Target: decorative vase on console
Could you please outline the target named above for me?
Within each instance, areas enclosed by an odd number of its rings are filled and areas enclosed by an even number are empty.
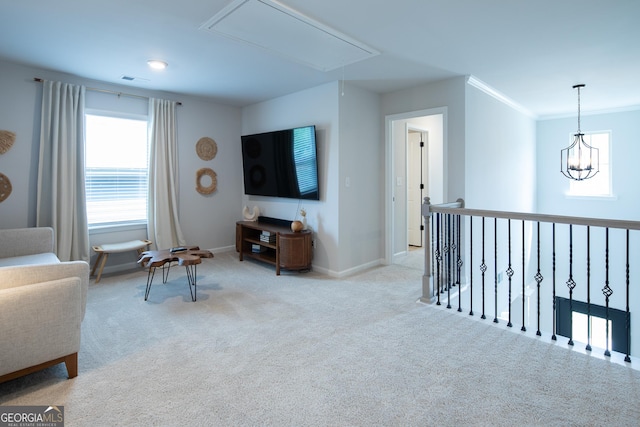
[[[248,221],[257,221],[259,216],[260,216],[260,211],[258,207],[254,205],[252,212],[250,212],[247,206],[244,206],[243,211],[242,211],[244,219]]]
[[[304,209],[301,209],[300,212],[301,217],[302,229],[305,230],[307,229],[307,225],[306,212]]]

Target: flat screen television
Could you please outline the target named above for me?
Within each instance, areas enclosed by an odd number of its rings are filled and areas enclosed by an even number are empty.
[[[313,200],[319,200],[318,172],[315,125],[303,127],[241,136],[245,195],[253,195]]]

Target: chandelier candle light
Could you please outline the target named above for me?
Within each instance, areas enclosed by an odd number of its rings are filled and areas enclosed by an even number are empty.
[[[561,150],[561,171],[566,177],[574,180],[581,181],[595,176],[599,170],[599,150],[588,145],[584,140],[584,135],[580,129],[580,88],[585,87],[584,83],[572,86],[578,89],[578,130],[574,135],[574,139],[571,145],[566,148]]]

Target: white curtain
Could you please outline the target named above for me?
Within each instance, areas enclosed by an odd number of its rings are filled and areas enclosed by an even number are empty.
[[[90,256],[85,197],[84,158],[84,117],[85,87],[56,82],[44,81],[42,101],[37,195],[37,209],[36,226],[51,226],[54,230],[56,254],[61,261],[78,260],[88,261]]]
[[[148,211],[148,235],[158,249],[165,249],[186,244],[178,220],[178,206],[177,177],[178,169],[176,115],[176,102],[172,101],[149,98],[149,127],[150,149]]]

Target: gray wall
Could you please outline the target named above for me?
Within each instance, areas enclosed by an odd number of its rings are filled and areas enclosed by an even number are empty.
[[[351,85],[345,85],[344,92],[339,95],[339,126],[340,130],[339,149],[339,178],[338,182],[339,192],[339,270],[344,274],[380,263],[384,253],[384,148],[382,136],[378,122],[380,115],[380,96]]]
[[[536,192],[536,136],[535,119],[525,115],[475,87],[467,85],[466,101],[465,188],[465,207],[472,208],[525,212],[535,212]]]

